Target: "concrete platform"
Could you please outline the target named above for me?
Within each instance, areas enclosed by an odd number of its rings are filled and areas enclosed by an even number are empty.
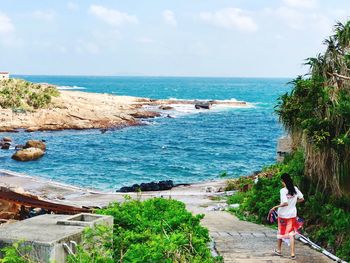
[[[75,243],[73,242],[79,243],[81,242],[83,230],[87,227],[92,227],[97,223],[113,226],[113,216],[93,215],[90,216],[83,214],[79,216],[77,215],[72,217],[71,215],[42,215],[25,220],[10,224],[0,225],[0,248],[16,242],[23,241],[23,245],[32,247],[30,254],[33,258],[39,262],[51,262],[64,263],[67,255],[68,255],[67,246],[74,251],[75,247]],[[89,220],[85,221],[81,219],[88,218]]]

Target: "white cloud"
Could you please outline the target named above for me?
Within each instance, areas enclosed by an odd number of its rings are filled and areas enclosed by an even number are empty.
[[[14,32],[15,30],[14,24],[13,26],[11,19],[6,15],[7,14],[2,13],[0,13],[0,34],[10,34]]]
[[[67,8],[72,11],[75,11],[79,9],[79,5],[73,2],[68,2],[67,4]]]
[[[177,21],[175,17],[174,12],[170,10],[164,10],[162,14],[163,20],[164,20],[166,24],[173,26],[177,26]]]
[[[32,15],[35,19],[46,21],[50,21],[54,20],[55,16],[55,12],[51,10],[37,10],[33,12]]]
[[[91,5],[89,9],[89,12],[99,19],[112,26],[118,27],[122,25],[123,24],[137,24],[138,20],[136,16],[127,14],[114,9],[110,9],[103,6],[97,5]]]
[[[315,8],[317,5],[317,0],[283,0],[284,4],[290,7],[297,8],[308,8],[306,9]]]
[[[251,16],[250,16],[242,10],[237,8],[228,8],[213,12],[204,12],[200,13],[200,18],[204,21],[210,24],[221,27],[229,29],[234,29],[242,31],[247,31],[252,32],[256,31],[258,27]]]
[[[8,47],[17,47],[21,46],[22,42],[16,35],[15,28],[10,18],[4,13],[0,12],[0,45],[2,45]]]

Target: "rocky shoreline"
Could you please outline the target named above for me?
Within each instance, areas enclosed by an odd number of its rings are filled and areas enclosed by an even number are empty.
[[[193,105],[194,108],[201,109],[209,109],[213,105],[220,104],[228,106],[239,107],[243,107],[247,106],[247,102],[231,101],[220,101],[174,100],[159,100],[126,96],[116,96],[108,94],[102,94],[74,91],[60,91],[60,96],[52,98],[52,102],[50,107],[33,111],[17,111],[13,109],[0,109],[0,132],[15,132],[24,131],[28,132],[41,131],[49,131],[71,129],[77,130],[88,129],[100,129],[103,131],[107,129],[116,129],[130,126],[143,125],[142,119],[160,117],[162,112],[172,110],[175,105]]]

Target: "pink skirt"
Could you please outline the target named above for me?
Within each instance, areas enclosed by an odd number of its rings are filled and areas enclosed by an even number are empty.
[[[297,217],[291,218],[284,218],[278,217],[278,233],[277,238],[280,239],[290,238],[291,236],[295,236],[298,232],[301,227],[302,227],[303,223],[302,221],[297,219]]]

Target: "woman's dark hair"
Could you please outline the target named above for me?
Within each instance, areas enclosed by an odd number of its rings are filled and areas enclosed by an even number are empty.
[[[282,181],[286,184],[286,188],[288,189],[288,194],[292,196],[293,196],[297,193],[294,186],[293,181],[289,174],[287,173],[283,173],[281,176]]]

